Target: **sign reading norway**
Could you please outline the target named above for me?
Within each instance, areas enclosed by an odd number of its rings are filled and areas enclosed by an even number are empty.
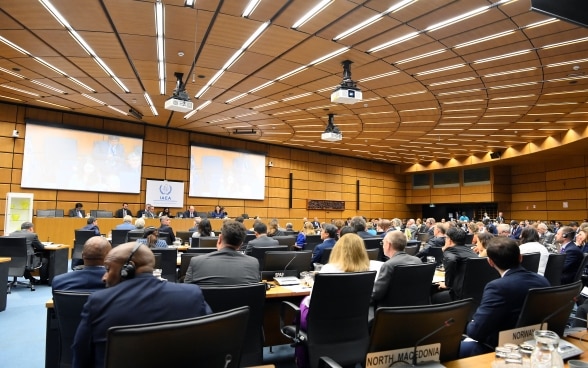
[[[184,208],[184,182],[178,182],[163,180],[165,181],[151,180],[147,180],[146,195],[146,203],[152,204],[153,206],[161,208],[167,207],[172,208]]]

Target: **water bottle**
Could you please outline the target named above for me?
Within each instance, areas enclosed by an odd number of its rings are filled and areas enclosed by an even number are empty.
[[[531,358],[531,368],[563,368],[564,366],[563,360],[557,349],[559,344],[559,336],[552,331],[544,330],[534,330],[535,346]]]

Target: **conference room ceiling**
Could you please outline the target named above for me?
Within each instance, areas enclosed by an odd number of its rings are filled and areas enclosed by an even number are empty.
[[[446,0],[332,0],[326,8],[296,29],[293,25],[321,1],[315,0],[261,0],[249,17],[241,16],[250,0],[196,0],[194,8],[184,7],[184,0],[162,0],[165,80],[159,89],[155,18],[156,1],[106,0],[2,0],[0,7],[0,101],[24,104],[210,134],[406,165],[424,165],[456,159],[463,162],[469,158],[490,162],[489,152],[523,152],[530,144],[538,150],[584,139],[588,120],[588,29],[530,10],[530,1]],[[351,77],[363,94],[363,100],[354,104],[331,103],[330,94],[343,82],[343,60],[351,60]],[[197,111],[190,116],[164,109],[164,104],[178,86],[176,72],[183,73],[183,84]],[[321,141],[328,119],[331,113],[344,138],[339,142]],[[343,38],[338,35],[381,13],[381,19]],[[50,12],[51,6],[66,19],[60,23]],[[137,111],[143,118],[130,116],[129,109]],[[266,25],[256,38],[251,36]],[[243,52],[231,63],[238,50]],[[238,131],[255,134],[234,134]]]

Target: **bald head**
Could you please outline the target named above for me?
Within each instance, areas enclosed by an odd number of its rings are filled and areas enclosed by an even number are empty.
[[[104,264],[104,260],[109,251],[112,249],[110,242],[106,238],[99,236],[94,236],[87,240],[85,244],[83,249],[82,254],[83,261],[85,266],[101,266]]]
[[[106,284],[107,287],[111,287],[121,282],[122,280],[120,273],[122,267],[128,260],[134,248],[137,244],[136,242],[132,242],[128,243],[122,244],[112,249],[106,256],[104,263],[106,270],[103,280]],[[148,273],[152,274],[155,263],[155,258],[151,249],[144,245],[142,245],[137,248],[130,261],[135,267],[135,274]]]

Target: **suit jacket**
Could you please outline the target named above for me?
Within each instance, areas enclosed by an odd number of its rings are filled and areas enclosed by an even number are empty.
[[[561,284],[567,284],[572,283],[577,271],[581,264],[583,259],[583,252],[574,242],[570,242],[564,245],[564,251],[563,251],[566,255],[564,266],[562,271],[561,280]]]
[[[332,249],[336,243],[337,239],[331,238],[326,238],[328,239],[324,239],[323,243],[322,243],[318,245],[314,248],[311,263],[320,263],[322,258],[323,252],[326,249]]]
[[[191,215],[189,210],[188,210],[184,212],[183,215],[184,218],[193,218],[198,217],[198,215],[195,209],[193,213],[192,211],[192,215]]]
[[[279,244],[278,240],[272,238],[267,236],[268,235],[262,235],[250,241],[247,245],[245,249],[245,254],[250,255],[253,247],[259,247],[278,246]]]
[[[143,217],[144,214],[145,216],[145,218],[154,218],[156,217],[154,213],[146,211],[144,209],[137,212],[137,218],[139,218]]]
[[[132,212],[128,209],[125,210],[122,208],[115,211],[114,216],[116,218],[123,218],[125,215],[124,211],[125,212],[126,210],[126,215],[129,215],[132,216]]]
[[[101,234],[100,230],[98,226],[93,224],[89,224],[80,229],[83,230],[87,230],[94,231],[95,235],[100,236]]]
[[[114,227],[116,228],[113,229],[120,230],[135,230],[136,228],[133,224],[129,223],[124,223],[124,222],[120,224]]]
[[[106,271],[103,266],[85,266],[82,270],[69,272],[55,276],[52,282],[52,290],[71,290],[89,292],[105,289],[105,285],[102,279]]]
[[[501,331],[511,329],[515,327],[524,301],[530,288],[537,288],[550,286],[549,282],[542,276],[526,270],[519,265],[518,267],[508,270],[504,276],[488,283],[484,289],[481,303],[467,326],[467,335],[472,338],[480,342],[489,344],[494,347],[498,345],[498,333]]]
[[[173,243],[175,240],[175,234],[173,229],[169,226],[160,226],[158,229],[159,232],[166,232],[168,233],[168,237],[167,244],[173,244]]]
[[[387,294],[389,285],[392,275],[393,268],[397,265],[415,265],[422,264],[421,259],[410,255],[403,251],[395,253],[392,257],[382,264],[378,277],[374,284],[372,296],[372,300],[377,301],[383,299]]]
[[[418,252],[415,256],[421,259],[421,260],[425,260],[429,253],[429,249],[432,247],[438,247],[442,248],[445,244],[445,240],[446,238],[447,237],[444,236],[440,237],[433,237],[428,240],[423,249]]]
[[[80,216],[77,215],[77,210],[74,208],[69,210],[69,217],[80,217]],[[81,214],[81,217],[83,217],[87,216],[86,215],[85,210],[81,209],[83,210],[80,210]]]
[[[37,234],[26,230],[19,230],[9,234],[9,236],[16,237],[22,237],[26,238],[27,250],[27,255],[31,255],[35,253],[35,251],[40,251],[44,250],[44,245],[40,241]]]
[[[479,256],[471,250],[468,246],[462,245],[457,245],[448,248],[444,251],[443,258],[443,264],[445,271],[445,283],[447,287],[451,288],[450,294],[454,300],[461,298],[461,290],[465,269],[465,262],[468,258],[477,257]]]
[[[199,256],[195,256],[191,260],[184,279],[184,283],[195,283],[201,285],[231,285],[257,283],[261,281],[259,267],[259,263],[256,258],[246,255],[229,247],[225,247],[218,251]]]
[[[211,313],[211,309],[205,301],[200,288],[196,285],[176,283],[171,283],[159,280],[149,273],[141,273],[112,287],[92,293],[83,308],[81,315],[81,320],[76,333],[72,347],[73,351],[73,367],[81,368],[90,367],[104,367],[105,349],[108,327],[168,321],[197,317]]]
[[[520,225],[515,228],[517,229],[514,229],[509,237],[512,239],[519,240],[522,232],[522,228]]]

